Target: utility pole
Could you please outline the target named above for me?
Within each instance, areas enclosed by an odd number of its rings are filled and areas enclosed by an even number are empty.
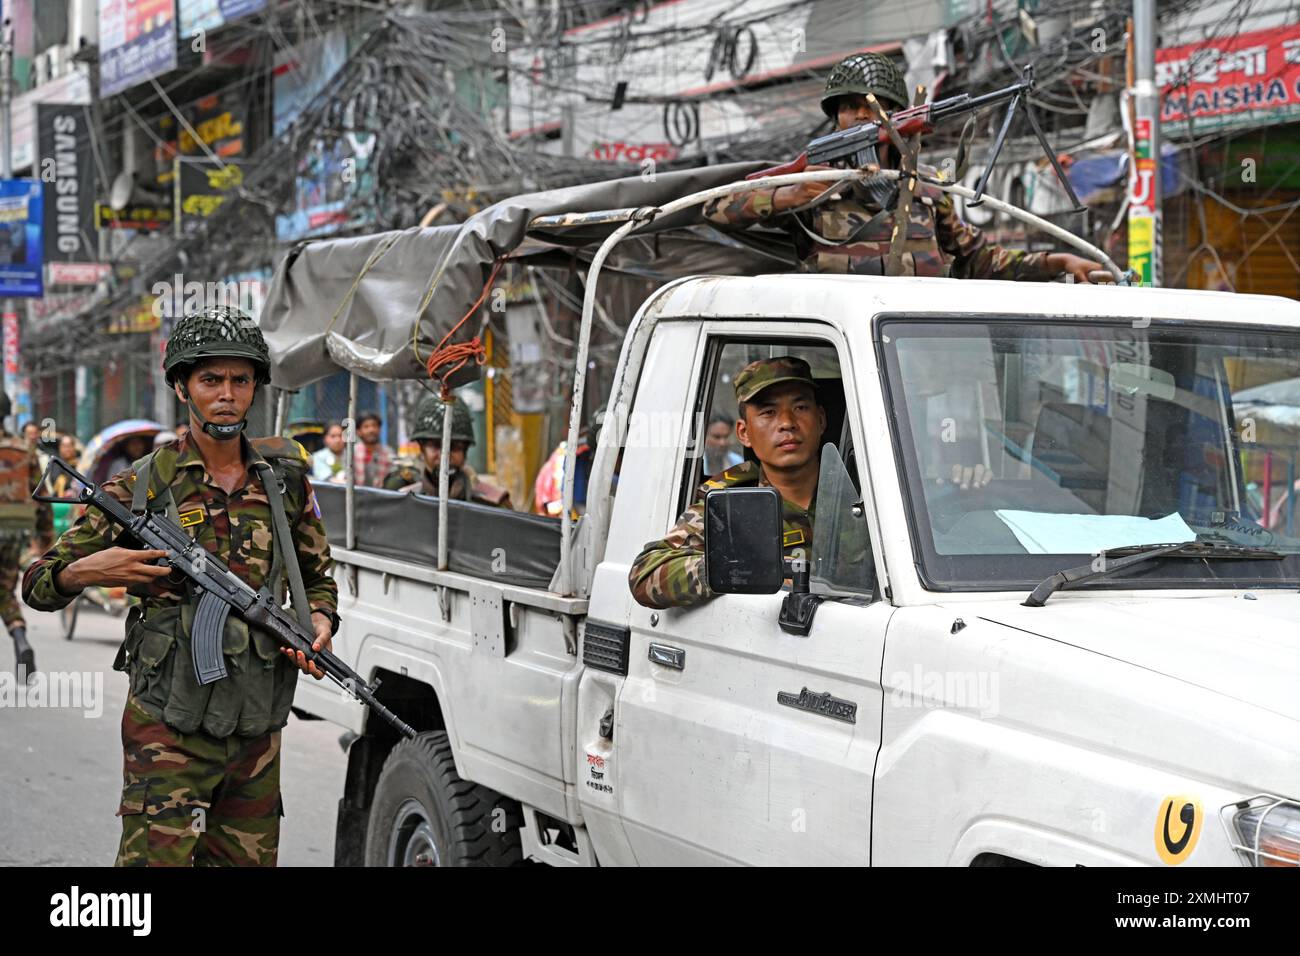
[[[1130,174],[1128,221],[1128,247],[1129,267],[1135,271],[1142,285],[1161,286],[1162,254],[1160,96],[1155,81],[1155,62],[1157,21],[1155,0],[1134,0],[1133,7],[1130,73],[1132,79],[1130,93],[1134,107],[1132,168]]]

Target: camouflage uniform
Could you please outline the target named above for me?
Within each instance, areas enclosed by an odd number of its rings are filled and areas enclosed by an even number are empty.
[[[905,275],[1046,281],[1058,274],[1047,267],[1047,252],[1032,253],[1007,249],[989,243],[983,231],[961,220],[949,195],[925,183],[918,183],[910,212],[906,244],[902,262]],[[830,242],[852,241],[830,247],[816,242],[785,213],[776,213],[792,233],[801,272],[884,275],[895,217],[855,186],[839,200],[831,200],[798,215],[806,228]],[[704,208],[705,217],[718,224],[744,226],[772,218],[774,189],[750,191],[712,200]]]
[[[704,482],[699,488],[696,501],[681,515],[676,524],[663,539],[648,543],[633,563],[629,573],[629,583],[635,600],[643,606],[658,608],[696,605],[714,596],[708,587],[704,568],[704,494],[715,489],[771,485],[757,462],[745,461]],[[783,499],[783,547],[786,557],[792,557],[798,549],[810,554],[815,513],[814,503],[805,510]]]
[[[467,464],[449,473],[449,500],[468,501],[508,509],[512,507],[508,491],[480,478]],[[387,489],[438,496],[439,472],[427,470],[421,461],[414,463],[398,463],[384,478],[382,486]],[[445,406],[438,396],[426,395],[421,399],[416,412],[416,426],[410,438],[419,442],[441,442]],[[476,443],[471,412],[460,398],[455,398],[452,404],[451,442],[463,442],[467,449]]]
[[[31,492],[41,483],[42,473],[36,452],[21,438],[0,429],[0,456],[24,456],[29,463],[21,480],[0,486],[0,620],[11,635],[16,628],[25,628],[24,618],[17,596],[18,572],[33,526],[30,514],[35,513],[34,529],[37,540],[47,547],[53,536],[52,511],[48,503],[36,503],[31,500]],[[12,527],[6,527],[5,513],[8,509],[14,511]]]
[[[128,624],[128,636],[113,667],[130,672],[131,689],[123,719],[124,787],[120,810],[124,827],[117,865],[184,865],[190,861],[247,865],[275,865],[279,825],[279,729],[287,720],[287,706],[281,704],[272,715],[269,700],[244,701],[234,727],[217,724],[211,705],[205,713],[164,710],[141,700],[145,688],[167,665],[148,656],[148,626],[162,612],[179,608],[185,599],[184,584],[173,575],[128,589],[143,602]],[[188,437],[160,447],[158,456],[175,456],[175,477],[169,486],[182,522],[203,546],[255,589],[267,584],[273,558],[271,509],[253,461],[307,458],[298,444],[285,438],[239,439],[248,469],[244,485],[228,496],[210,475],[195,443]],[[310,608],[335,617],[337,597],[325,529],[307,476],[298,484],[286,481],[285,506]],[[96,509],[89,509],[23,577],[23,597],[32,608],[56,611],[73,599],[55,589],[54,576],[74,561],[114,544],[112,526]],[[265,633],[253,628],[238,657],[230,658],[233,673],[248,668],[274,671],[266,685],[291,698],[298,670]],[[102,487],[129,508],[137,474],[129,470],[113,477]],[[168,646],[177,678],[192,675],[187,638]],[[194,821],[206,817],[202,830]]]
[[[123,819],[123,831],[116,866],[178,866],[193,865],[274,866],[277,861],[280,818],[283,814],[279,785],[281,734],[279,730],[251,738],[234,735],[219,739],[205,733],[183,734],[155,719],[130,696],[122,718],[125,784],[118,814]]]
[[[128,589],[142,600],[132,612],[113,668],[127,672],[131,683],[123,717],[124,783],[119,812],[123,823],[117,865],[275,865],[282,807],[279,791],[280,730],[287,721],[299,672],[271,635],[230,614],[221,640],[229,676],[210,684],[199,686],[191,659],[191,622],[196,603],[185,578],[174,573]],[[189,436],[157,448],[151,458],[148,498],[160,505],[170,494],[180,525],[251,587],[283,593],[276,567],[272,510],[257,464],[270,463],[283,484],[282,497],[293,553],[277,556],[299,566],[309,608],[327,615],[337,628],[337,595],[326,533],[307,473],[309,458],[297,442],[282,438],[247,439],[242,421],[234,425],[205,422],[189,393],[184,394],[191,414],[214,439],[238,441],[245,472],[242,486],[227,494],[212,476],[195,440]],[[223,307],[185,316],[172,331],[164,364],[168,384],[185,384],[187,370],[206,358],[246,358],[253,363],[258,385],[269,381],[269,356],[260,331],[245,313]],[[55,576],[74,561],[117,543],[118,531],[95,509],[88,509],[23,577],[23,597],[31,607],[52,612],[66,606],[74,597],[57,591]],[[128,507],[133,507],[137,470],[117,474],[101,487]]]
[[[459,500],[508,509],[512,507],[508,491],[480,478],[470,466],[466,465],[449,473],[449,500]],[[383,482],[384,489],[414,492],[437,497],[439,474],[415,465],[401,465],[389,474]]]
[[[904,275],[1047,281],[1057,274],[1047,269],[1047,253],[1030,253],[1005,249],[989,243],[981,230],[964,222],[957,214],[950,195],[928,184],[917,182],[909,212],[902,266]],[[897,189],[884,202],[866,186],[856,183],[841,188],[841,198],[827,201],[799,214],[780,213],[783,225],[793,234],[800,272],[884,275],[895,223]],[[875,51],[847,56],[829,74],[820,107],[834,124],[841,96],[873,94],[886,111],[902,108],[909,98],[903,74],[891,58]],[[719,225],[745,226],[772,218],[775,189],[749,191],[715,199],[704,205],[704,216]],[[809,232],[832,244],[816,242]]]
[[[708,587],[705,566],[704,535],[704,497],[710,490],[771,485],[759,462],[745,461],[705,481],[698,490],[696,499],[663,539],[648,543],[634,561],[629,572],[629,583],[634,599],[643,606],[661,608],[697,605],[714,596]],[[787,381],[803,381],[816,388],[808,364],[801,359],[785,357],[753,361],[734,378],[734,386],[738,402],[749,401],[768,386]],[[815,507],[815,494],[807,510],[783,499],[783,550],[786,557],[807,556],[811,554]]]

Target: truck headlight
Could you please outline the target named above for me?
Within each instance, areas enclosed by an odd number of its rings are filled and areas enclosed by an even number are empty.
[[[1250,865],[1263,867],[1300,866],[1300,802],[1269,795],[1260,795],[1223,808],[1222,815],[1232,846]]]

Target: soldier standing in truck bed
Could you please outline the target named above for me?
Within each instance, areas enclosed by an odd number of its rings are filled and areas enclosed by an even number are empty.
[[[793,235],[801,272],[884,275],[894,228],[894,209],[899,194],[896,180],[869,184],[854,182],[842,188],[842,195],[790,216],[789,212],[814,201],[834,183],[810,182],[747,191],[710,200],[703,208],[705,217],[718,225],[745,226],[770,220],[780,221]],[[1025,252],[1002,248],[989,242],[981,230],[961,220],[948,193],[924,183],[918,183],[910,210],[902,268],[905,275],[1033,281],[1046,281],[1066,272],[1078,282],[1089,283],[1089,272],[1103,269],[1101,264],[1067,253]],[[832,69],[820,104],[839,131],[874,121],[865,94],[873,94],[887,112],[905,107],[908,98],[903,74],[889,57],[877,52],[849,56]],[[897,168],[898,156],[889,144],[876,147],[883,167]],[[809,171],[830,167],[810,166]]]
[[[384,488],[437,496],[438,492],[444,405],[436,395],[425,395],[417,406],[416,427],[411,437],[419,443],[422,462],[412,465],[400,465],[388,474],[383,483]],[[512,507],[508,491],[480,477],[465,461],[468,450],[476,441],[470,410],[458,397],[453,403],[449,456],[449,500],[467,501],[508,509]]]

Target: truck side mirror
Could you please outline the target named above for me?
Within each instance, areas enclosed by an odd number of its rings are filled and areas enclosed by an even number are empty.
[[[783,549],[783,527],[781,501],[776,489],[764,487],[719,489],[707,492],[704,502],[704,532],[706,577],[709,588],[715,593],[770,594],[780,590],[784,582]]]

